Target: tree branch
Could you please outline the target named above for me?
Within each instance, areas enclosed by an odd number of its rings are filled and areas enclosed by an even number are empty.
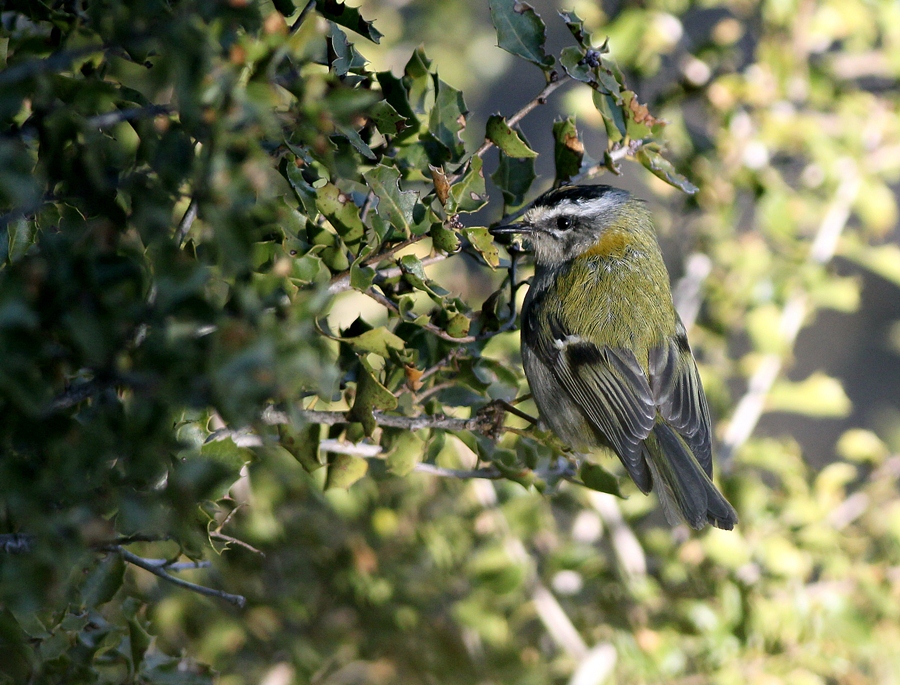
[[[100,129],[112,127],[121,122],[144,118],[171,113],[172,108],[166,105],[150,105],[145,107],[138,107],[125,109],[94,116],[87,119],[87,124]]]
[[[0,551],[7,554],[18,554],[27,553],[32,550],[35,540],[35,536],[30,534],[14,533],[16,534],[0,534]]]
[[[117,553],[128,563],[143,569],[164,580],[177,586],[197,593],[202,595],[224,600],[239,608],[243,608],[246,604],[246,598],[242,596],[228,593],[192,583],[171,575],[165,570],[165,566],[157,562],[165,560],[146,559],[133,554],[120,545],[113,545],[103,548],[105,551]]]
[[[729,468],[736,452],[749,438],[761,417],[767,396],[783,368],[784,358],[780,354],[772,353],[764,356],[748,381],[747,389],[736,406],[719,450],[720,460],[726,473]],[[845,227],[861,183],[857,169],[850,168],[844,171],[841,182],[812,242],[807,263],[823,265],[833,258],[839,238]],[[787,350],[792,348],[809,310],[809,294],[801,290],[793,295],[787,302],[782,312],[780,329]]]
[[[547,99],[550,95],[564,84],[572,78],[566,74],[560,75],[555,72],[556,78],[547,83],[540,93],[536,96],[506,121],[507,125],[511,127],[515,125],[537,107],[546,103]],[[486,139],[482,145],[475,152],[472,157],[481,157],[494,145],[493,141]],[[458,174],[448,177],[448,181],[452,183],[457,180],[463,174]]]
[[[180,246],[183,242],[198,214],[198,201],[195,195],[191,200],[177,228],[175,236],[176,244]]]

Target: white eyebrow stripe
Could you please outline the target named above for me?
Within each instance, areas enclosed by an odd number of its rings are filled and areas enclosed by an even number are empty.
[[[605,195],[597,198],[585,198],[578,201],[566,200],[552,207],[537,207],[531,210],[525,215],[525,219],[532,222],[537,221],[544,221],[551,220],[561,215],[576,213],[595,213],[617,204],[612,198]]]

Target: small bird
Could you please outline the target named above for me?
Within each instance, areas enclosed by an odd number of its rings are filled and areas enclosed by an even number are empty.
[[[668,276],[647,206],[628,192],[605,185],[560,187],[537,198],[519,223],[491,228],[492,235],[524,234],[532,245],[536,268],[522,311],[521,347],[525,372],[542,420],[568,445],[579,452],[602,446],[613,449],[642,493],[655,490],[671,525],[683,521],[698,530],[708,523],[729,531],[737,522],[737,513],[712,482],[711,430],[708,406],[684,326],[674,306]]]

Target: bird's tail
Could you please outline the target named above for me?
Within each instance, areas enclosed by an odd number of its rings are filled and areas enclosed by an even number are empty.
[[[683,520],[694,529],[700,529],[709,523],[719,528],[731,530],[737,522],[737,514],[731,505],[718,490],[691,452],[684,440],[665,422],[658,420],[644,444],[645,458],[650,468],[657,495],[663,507],[666,517],[670,524],[675,525]]]

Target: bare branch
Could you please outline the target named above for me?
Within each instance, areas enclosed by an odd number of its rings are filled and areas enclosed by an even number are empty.
[[[257,549],[246,542],[220,532],[221,531],[214,531],[209,533],[210,538],[238,546],[263,557],[265,557],[265,553]]]
[[[120,545],[114,545],[104,548],[106,551],[118,553],[125,561],[145,570],[162,579],[177,586],[197,593],[202,595],[224,600],[239,608],[243,608],[246,604],[246,598],[242,596],[228,593],[192,583],[171,575],[166,571],[164,566],[157,563],[165,560],[146,559],[133,554]]]
[[[192,197],[187,209],[178,226],[175,236],[176,243],[181,246],[198,214],[198,202],[196,197]]]
[[[144,558],[144,561],[159,568],[172,572],[177,572],[211,567],[211,562],[207,560],[183,562],[176,562],[166,559],[150,559]]]
[[[320,441],[319,446],[320,450],[331,453],[342,454],[371,458],[379,456],[383,451],[381,446],[364,443],[354,443],[341,440],[328,439]]]
[[[736,452],[749,438],[763,413],[766,398],[782,370],[784,359],[781,354],[771,353],[762,357],[749,381],[745,394],[741,397],[729,422],[719,452],[723,470],[727,471]],[[826,264],[833,257],[840,236],[850,216],[851,208],[860,188],[860,178],[856,169],[850,168],[845,171],[832,202],[821,223],[811,246],[807,262],[814,264]],[[792,348],[809,310],[809,298],[806,292],[800,291],[790,298],[783,309],[781,319],[781,333],[787,350]]]
[[[68,68],[75,60],[93,53],[99,53],[104,51],[104,47],[100,45],[89,45],[74,49],[58,51],[43,59],[28,60],[9,67],[0,72],[0,88],[6,88],[16,83],[45,73],[62,71]]]
[[[546,103],[548,97],[570,79],[566,73],[549,82],[537,96],[536,96],[505,122],[511,127],[514,126],[538,106]],[[472,157],[481,157],[495,144],[491,141],[486,139],[482,145],[475,152]],[[451,183],[459,178],[462,174],[457,174],[447,178]]]
[[[454,469],[441,467],[428,463],[419,463],[413,469],[418,472],[443,477],[461,479],[482,479],[495,480],[500,479],[504,476],[499,470],[494,467],[489,467],[471,470]]]
[[[685,272],[682,278],[678,281],[673,289],[673,301],[686,329],[690,330],[693,326],[698,315],[702,301],[702,287],[703,283],[712,271],[712,261],[707,255],[695,252],[688,256],[685,263]]]
[[[112,127],[122,122],[145,118],[152,117],[162,114],[167,114],[171,112],[172,108],[166,105],[150,105],[145,107],[128,108],[91,117],[86,120],[88,125],[102,129]]]
[[[351,289],[349,272],[345,272],[337,277],[329,284],[328,291],[331,295],[346,291]],[[400,276],[403,272],[399,266],[395,266],[376,271],[375,281],[376,283]],[[423,266],[428,266],[445,260],[450,255],[445,253],[440,253],[419,260]],[[381,257],[376,261],[382,261],[388,257]]]
[[[32,550],[35,540],[35,536],[30,534],[14,533],[16,534],[0,534],[0,551],[7,554],[18,554],[27,553]]]

